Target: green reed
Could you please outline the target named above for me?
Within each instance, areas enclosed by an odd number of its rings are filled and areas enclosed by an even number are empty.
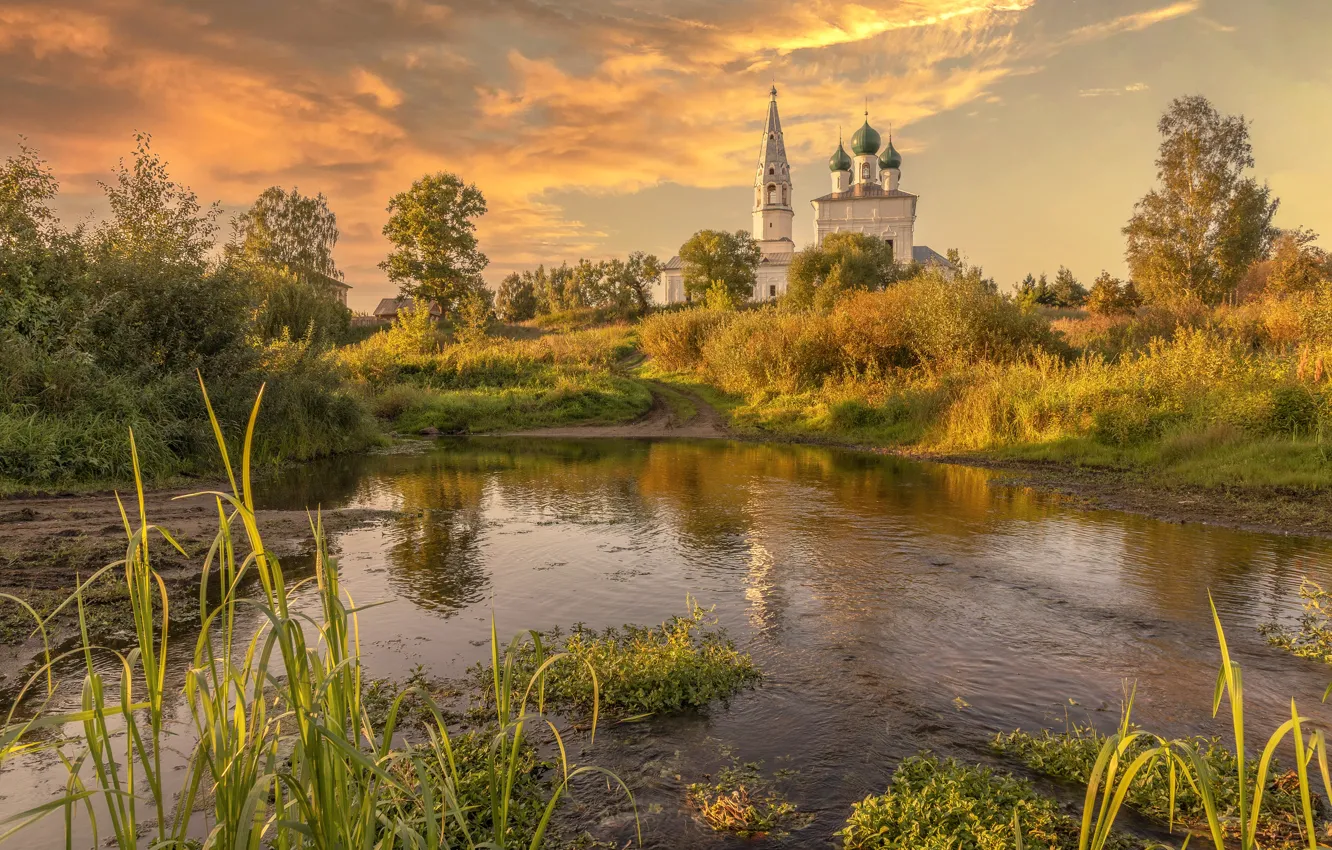
[[[528,678],[521,702],[515,701],[513,646],[506,652],[501,682],[499,644],[492,622],[497,714],[482,763],[458,761],[446,722],[425,693],[435,721],[423,746],[395,745],[396,718],[407,690],[397,695],[378,729],[366,709],[357,616],[362,609],[341,589],[318,516],[310,520],[316,547],[314,577],[291,583],[265,547],[255,513],[250,462],[263,389],[258,393],[244,436],[239,477],[205,388],[203,393],[229,488],[192,495],[211,498],[217,510],[219,530],[203,562],[199,596],[201,627],[182,685],[168,682],[170,604],[164,581],[153,568],[148,541],[155,535],[185,554],[169,532],[148,523],[141,476],[136,465],[137,525],[121,504],[127,537],[126,557],[82,581],[68,601],[43,618],[21,600],[6,598],[28,610],[47,645],[44,665],[27,681],[0,731],[0,761],[41,748],[51,749],[69,771],[64,795],[0,821],[0,841],[58,810],[65,816],[66,847],[73,847],[75,809],[85,811],[94,844],[136,849],[144,836],[153,848],[198,847],[190,832],[206,805],[204,848],[359,850],[407,848],[540,846],[557,805],[573,779],[596,768],[571,766],[558,728],[541,714],[540,695],[546,670],[559,656],[548,658]],[[123,568],[135,629],[135,643],[127,653],[94,644],[83,609],[82,591],[108,571]],[[558,776],[538,822],[516,829],[512,798],[533,768],[527,726],[544,722],[559,746]],[[168,789],[162,757],[168,746],[165,724],[175,696],[188,705],[196,738],[177,794]],[[82,657],[84,672],[78,710],[50,712],[56,692],[55,670],[65,659]],[[45,633],[50,619],[72,604],[79,611],[80,647],[53,657]],[[25,719],[19,717],[19,705],[45,681],[45,694]],[[79,729],[64,740],[37,737],[42,730]],[[241,597],[251,578],[261,587],[258,600]],[[318,610],[295,601],[308,584]],[[101,673],[96,661],[109,655],[116,677]],[[478,828],[479,796],[488,812],[484,834]],[[251,630],[245,611],[257,611],[260,626]]]

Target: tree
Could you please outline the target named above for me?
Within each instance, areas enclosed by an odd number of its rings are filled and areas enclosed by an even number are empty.
[[[1332,258],[1315,244],[1318,235],[1309,229],[1281,230],[1274,240],[1270,258],[1266,264],[1266,280],[1264,291],[1270,294],[1281,295],[1312,290],[1320,283],[1332,277]]]
[[[458,311],[458,336],[460,341],[471,344],[479,343],[485,339],[494,318],[493,302],[490,291],[484,287],[474,287],[463,296]]]
[[[837,233],[827,236],[821,244],[804,249],[793,258],[788,277],[787,297],[794,306],[829,309],[841,294],[855,290],[872,291],[882,289],[897,278],[898,269],[894,261],[891,245],[881,239],[861,233]]]
[[[740,301],[751,297],[756,281],[756,274],[761,254],[758,244],[748,232],[740,230],[733,233],[711,230],[700,230],[679,248],[685,290],[692,297],[702,298],[713,283],[719,281]]]
[[[495,296],[495,312],[502,321],[512,323],[524,321],[533,318],[537,311],[537,299],[531,273],[511,273],[502,280]]]
[[[1193,96],[1174,99],[1157,126],[1163,138],[1157,162],[1159,185],[1140,200],[1123,232],[1127,238],[1126,257],[1131,273],[1149,299],[1160,301],[1191,297],[1215,305],[1232,292],[1250,266],[1265,256],[1274,234],[1272,219],[1279,203],[1266,185],[1261,186],[1245,172],[1254,166],[1247,121],[1241,116],[1222,116],[1205,97]]]
[[[133,167],[129,167],[121,159],[114,183],[101,183],[110,208],[110,215],[96,233],[97,246],[103,256],[166,268],[202,270],[207,266],[209,253],[213,250],[217,219],[221,214],[220,204],[215,203],[205,209],[192,190],[171,180],[165,163],[151,148],[151,135],[137,132]]]
[[[1103,270],[1094,282],[1086,301],[1086,307],[1090,312],[1101,315],[1131,314],[1141,305],[1141,299],[1133,282],[1124,283]]]
[[[480,190],[451,173],[440,172],[417,180],[410,189],[393,196],[388,205],[389,219],[382,232],[395,247],[380,266],[404,294],[425,302],[436,301],[447,316],[456,316],[465,297],[483,285],[480,274],[489,261],[477,246],[475,219],[486,213],[486,203]]]
[[[1055,306],[1055,297],[1044,271],[1038,279],[1029,273],[1017,286],[1017,301],[1029,307],[1039,306]]]
[[[1088,294],[1086,290],[1068,268],[1061,265],[1056,275],[1051,291],[1052,302],[1054,306],[1063,307],[1078,307],[1085,303]]]
[[[596,306],[611,308],[623,314],[644,314],[650,305],[649,291],[654,281],[660,276],[661,270],[660,262],[655,255],[638,251],[630,254],[626,260],[613,259],[603,264],[603,301]]]
[[[275,185],[261,193],[252,207],[233,220],[233,236],[226,253],[234,259],[250,265],[287,270],[299,277],[317,275],[340,281],[343,275],[336,267],[332,253],[339,237],[336,219],[322,193],[312,197],[301,195],[294,187],[289,193]]]

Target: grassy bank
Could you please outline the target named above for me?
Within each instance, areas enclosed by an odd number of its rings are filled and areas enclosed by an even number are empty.
[[[635,352],[635,330],[625,323],[519,339],[495,336],[459,341],[439,333],[426,315],[407,312],[388,330],[339,351],[340,363],[385,427],[401,433],[417,433],[427,429],[448,434],[464,434],[580,423],[613,423],[635,418],[648,410],[653,400],[648,389],[619,366]]]
[[[1332,484],[1327,435],[1332,432],[1332,408],[1325,362],[1332,362],[1332,291],[1323,291],[1231,309],[1147,309],[1122,317],[1049,318],[995,294],[975,277],[952,280],[929,272],[881,292],[849,294],[825,313],[769,307],[739,312],[695,310],[650,316],[640,327],[641,345],[659,371],[714,387],[735,428],[743,434],[890,446],[926,453],[1059,462],[1149,473],[1167,481],[1200,486],[1317,488]]]

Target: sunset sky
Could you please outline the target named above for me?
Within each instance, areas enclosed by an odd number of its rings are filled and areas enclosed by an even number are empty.
[[[351,307],[364,311],[393,290],[376,267],[388,248],[380,233],[388,197],[428,171],[451,170],[482,187],[490,209],[479,225],[490,281],[541,262],[617,256],[641,248],[667,258],[697,228],[749,228],[752,172],[770,85],[776,82],[796,196],[796,243],[814,238],[809,199],[828,191],[827,161],[841,126],[849,138],[868,100],[871,122],[886,135],[890,124],[904,158],[902,188],[920,195],[916,243],[961,250],[1004,284],[1065,263],[1086,282],[1103,268],[1123,273],[1121,225],[1153,180],[1157,116],[1173,96],[1198,92],[1251,120],[1258,176],[1282,199],[1278,225],[1310,227],[1332,239],[1332,0],[865,0],[855,3],[760,0],[176,0],[0,0],[0,157],[23,135],[52,163],[63,185],[60,209],[69,222],[101,212],[99,181],[132,146],[134,130],[149,131],[176,178],[233,214],[271,184],[326,194],[343,233],[335,256],[352,286]]]

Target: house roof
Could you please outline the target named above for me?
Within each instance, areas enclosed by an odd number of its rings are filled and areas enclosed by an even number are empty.
[[[888,190],[877,184],[869,184],[859,183],[853,185],[848,191],[839,193],[830,193],[812,200],[812,203],[876,197],[903,198],[915,198],[919,196],[899,190]]]
[[[391,298],[383,298],[373,311],[373,315],[378,316],[391,316],[396,315],[400,306],[399,299]]]
[[[917,245],[912,247],[912,260],[923,265],[940,265],[951,268],[952,264],[942,255],[927,246],[921,246]]]
[[[763,255],[760,260],[760,265],[789,265],[792,261],[794,255],[793,251],[784,253],[775,253]]]
[[[345,291],[351,289],[350,285],[339,279],[313,271],[304,272],[311,280],[333,288]]]
[[[663,270],[669,271],[682,269],[683,263],[680,257],[677,255],[671,257],[662,267]]]

